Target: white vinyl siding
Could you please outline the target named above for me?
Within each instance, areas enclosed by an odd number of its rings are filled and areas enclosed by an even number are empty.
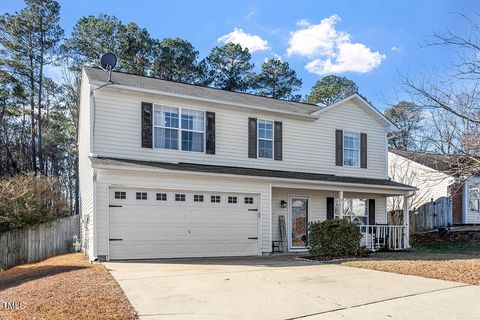
[[[199,163],[213,165],[251,167],[266,169],[310,172],[385,179],[387,175],[386,142],[386,130],[383,124],[365,108],[351,101],[320,114],[320,120],[312,120],[293,118],[275,113],[234,108],[218,104],[202,102],[201,109],[216,112],[216,155],[209,155],[198,152],[183,152],[179,150],[141,148],[141,134],[140,107],[142,101],[148,101],[158,105],[165,105],[196,110],[199,110],[199,103],[185,99],[143,94],[126,91],[120,92],[106,87],[96,92],[95,147],[94,152],[105,157],[126,158],[151,161]],[[248,158],[248,117],[254,117],[258,119],[274,119],[283,122],[283,161],[270,161]],[[368,134],[369,140],[368,160],[369,164],[367,169],[335,166],[335,129],[354,132],[362,132]]]
[[[388,151],[389,169],[389,177],[395,181],[413,186],[418,188],[414,197],[409,202],[410,210],[417,208],[423,204],[439,198],[449,196],[448,186],[454,181],[453,177],[441,172],[435,170],[403,157]],[[388,200],[388,210],[403,210],[403,197],[390,197]]]
[[[79,135],[78,139],[79,165],[79,193],[80,213],[81,217],[80,222],[80,237],[82,244],[82,248],[90,258],[93,258],[95,253],[94,230],[94,184],[93,179],[94,171],[91,165],[90,159],[88,157],[91,150],[92,139],[91,138],[91,110],[90,87],[84,73],[81,84],[81,100],[79,114]]]

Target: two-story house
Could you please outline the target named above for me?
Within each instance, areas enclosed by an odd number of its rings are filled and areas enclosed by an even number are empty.
[[[288,252],[305,251],[308,243],[308,223],[319,220],[345,218],[364,226],[379,226],[386,223],[386,197],[402,195],[406,200],[414,188],[388,179],[387,146],[387,133],[394,125],[359,95],[355,95],[328,107],[323,108],[313,105],[215,89],[116,72],[111,73],[111,81],[107,81],[107,74],[101,69],[85,67],[82,74],[79,142],[80,200],[82,219],[82,239],[85,251],[91,259],[126,259],[262,255],[272,253],[272,242],[280,240],[281,235],[287,235]],[[409,246],[405,228],[401,225],[396,238],[398,249]]]

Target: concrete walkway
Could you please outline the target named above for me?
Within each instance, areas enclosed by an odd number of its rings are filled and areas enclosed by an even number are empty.
[[[142,319],[346,319],[480,319],[480,287],[458,283],[334,265],[292,261],[287,256],[262,258],[194,259],[111,262],[105,264],[122,288]]]

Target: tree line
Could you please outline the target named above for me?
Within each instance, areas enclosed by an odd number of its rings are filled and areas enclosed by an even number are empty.
[[[199,51],[188,40],[177,38],[154,39],[147,30],[133,22],[125,23],[115,17],[104,14],[83,17],[78,20],[71,34],[67,36],[60,25],[60,5],[55,0],[25,0],[25,8],[13,13],[4,13],[0,18],[0,177],[13,176],[27,172],[42,176],[57,177],[65,197],[69,200],[71,213],[78,211],[78,181],[77,150],[79,87],[82,66],[96,64],[103,53],[111,52],[119,56],[118,71],[155,77],[163,79],[239,92],[253,93],[263,96],[328,106],[358,91],[358,86],[347,78],[334,75],[327,76],[319,80],[305,97],[298,94],[302,81],[288,63],[275,58],[267,59],[256,72],[248,49],[232,43],[214,47],[205,58],[200,59]],[[478,152],[478,129],[478,111],[475,98],[476,91],[458,91],[454,85],[449,88],[434,82],[417,84],[405,77],[403,85],[411,94],[412,100],[398,102],[384,113],[400,126],[400,132],[390,136],[389,143],[392,148],[411,150],[427,150],[445,153],[463,153],[473,156]],[[471,54],[472,59],[478,59],[477,43],[459,43],[458,38],[451,34],[443,37],[437,34],[438,45],[460,46]],[[476,80],[480,68],[461,70]],[[477,67],[477,61],[465,61],[464,67]],[[48,76],[53,71],[62,73],[55,80]],[[441,134],[441,140],[434,137]]]
[[[200,59],[198,50],[187,40],[176,38],[154,39],[147,30],[132,22],[126,24],[115,17],[104,14],[83,17],[78,20],[70,36],[66,36],[60,24],[60,5],[55,0],[26,0],[24,8],[15,13],[5,13],[0,18],[0,178],[30,172],[35,175],[55,177],[60,181],[65,197],[69,200],[71,212],[78,212],[78,182],[77,149],[79,93],[82,65],[96,65],[102,53],[111,52],[120,57],[116,70],[139,75],[145,75],[178,82],[214,87],[232,91],[252,93],[268,97],[298,101],[303,99],[297,92],[302,87],[302,81],[288,63],[274,58],[268,59],[261,66],[260,71],[256,74],[249,50],[237,44],[230,43],[212,48],[207,57]],[[359,90],[354,83],[345,78],[330,76],[319,82],[303,100],[310,103],[330,104],[332,90],[342,91],[337,97]],[[53,71],[62,73],[54,79],[48,76]],[[338,88],[347,84],[347,92]]]

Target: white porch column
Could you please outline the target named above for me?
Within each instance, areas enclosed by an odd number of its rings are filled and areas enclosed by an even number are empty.
[[[339,218],[341,219],[343,218],[344,210],[344,195],[343,191],[339,191]]]
[[[405,248],[408,249],[410,248],[409,239],[409,207],[408,200],[409,202],[409,197],[408,195],[404,195],[403,200],[403,216],[404,228],[405,236],[404,240]]]

